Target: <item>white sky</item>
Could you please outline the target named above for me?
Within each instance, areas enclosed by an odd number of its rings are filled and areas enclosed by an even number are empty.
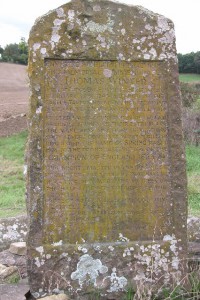
[[[140,5],[152,11],[163,15],[169,18],[174,22],[177,42],[177,51],[180,53],[187,53],[200,51],[200,36],[199,32],[200,22],[199,16],[200,10],[200,0],[124,0],[120,1],[121,2],[133,5]],[[3,0],[0,7],[0,45],[3,47],[10,43],[19,43],[21,37],[28,39],[29,32],[36,18],[46,13],[50,10],[54,9],[70,1],[62,0]]]

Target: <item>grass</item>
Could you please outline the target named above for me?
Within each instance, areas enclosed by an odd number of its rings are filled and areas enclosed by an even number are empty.
[[[9,137],[4,138],[0,138],[0,162],[2,167],[2,171],[0,175],[1,184],[0,193],[0,217],[4,217],[13,216],[21,214],[25,212],[25,183],[23,174],[24,156],[24,150],[27,136],[27,132],[23,132],[19,134]],[[193,215],[200,216],[200,147],[191,146],[187,145],[186,150],[187,163],[188,185],[189,213]]]
[[[185,82],[200,82],[200,74],[179,74],[179,77],[180,81]]]
[[[22,133],[10,137],[0,138],[0,160],[1,168],[0,179],[1,183],[0,190],[0,217],[8,217],[22,214],[26,212],[25,203],[25,184],[23,172],[24,158],[24,152],[25,144],[27,136],[27,132],[22,132]]]
[[[188,184],[188,194],[189,208],[189,212],[190,214],[200,216],[200,147],[196,147],[191,145],[186,147],[187,166]]]

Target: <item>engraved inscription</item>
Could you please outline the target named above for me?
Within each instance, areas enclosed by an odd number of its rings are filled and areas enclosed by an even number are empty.
[[[75,243],[83,238],[88,242],[107,241],[116,241],[120,233],[132,240],[148,240],[153,238],[158,238],[167,231],[170,221],[171,202],[170,197],[170,175],[167,133],[167,88],[163,62],[134,62],[45,60],[45,89],[43,138],[44,206],[44,217],[45,223],[43,236],[46,243],[65,238],[65,243]]]

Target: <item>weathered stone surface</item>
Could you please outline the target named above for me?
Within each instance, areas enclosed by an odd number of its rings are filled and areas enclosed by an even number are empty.
[[[12,243],[10,246],[9,251],[14,254],[21,255],[26,255],[26,242],[15,242],[17,243]]]
[[[188,245],[188,253],[190,257],[193,255],[194,255],[200,259],[200,243],[194,242],[189,242]]]
[[[26,216],[18,216],[20,217],[1,218],[0,221],[0,251],[9,248],[10,244],[14,242],[23,242],[26,240],[27,230],[28,225],[27,218]]]
[[[188,238],[189,241],[192,242],[199,242],[200,244],[200,218],[196,217],[189,217],[187,221]]]
[[[28,242],[28,268],[31,293],[37,298],[49,294],[56,294],[60,290],[70,295],[73,299],[87,299],[87,295],[100,289],[102,299],[122,299],[124,292],[128,286],[146,282],[157,283],[161,277],[167,283],[172,277],[178,280],[184,275],[183,261],[186,257],[186,188],[185,159],[182,138],[180,100],[174,30],[172,22],[162,16],[152,13],[141,7],[125,5],[107,1],[82,1],[76,0],[62,6],[37,20],[31,32],[29,43],[30,54],[29,63],[29,72],[31,91],[31,102],[29,116],[29,139],[27,152],[28,174],[27,185],[30,226]]]
[[[45,300],[70,300],[70,298],[64,294],[58,294],[60,295],[55,295],[49,296],[42,298],[38,299],[40,300],[44,299]]]
[[[188,245],[188,268],[190,272],[191,272],[195,271],[199,276],[200,279],[200,243],[198,242],[189,242]]]
[[[0,287],[0,300],[24,300],[26,299],[24,295],[28,292],[29,288],[30,287],[26,284],[17,284],[19,285],[13,284],[1,284]]]
[[[18,269],[21,278],[25,278],[27,275],[26,259],[25,256],[17,255],[11,253],[7,250],[0,252],[0,264],[2,264],[8,266],[16,266]]]

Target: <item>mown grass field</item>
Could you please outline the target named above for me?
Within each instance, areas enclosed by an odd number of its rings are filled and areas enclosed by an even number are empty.
[[[24,152],[27,135],[27,132],[24,132],[17,135],[5,138],[0,138],[0,163],[2,167],[2,171],[0,177],[1,184],[0,195],[0,217],[5,217],[18,215],[26,212],[25,205],[25,182],[23,173],[24,159]],[[188,186],[189,214],[193,215],[200,216],[200,147],[191,146],[187,146],[186,149],[187,164]]]
[[[10,137],[0,138],[0,166],[1,164],[0,180],[1,184],[0,189],[0,217],[5,217],[18,215],[22,214],[26,212],[25,203],[25,182],[23,173],[24,161],[24,152],[27,135],[27,132],[23,132],[21,133]]]
[[[200,74],[180,74],[179,77],[180,81],[185,82],[200,82]]]
[[[186,147],[187,167],[188,187],[188,192],[189,210],[189,214],[194,215],[200,216],[200,147],[190,146],[192,145]]]

